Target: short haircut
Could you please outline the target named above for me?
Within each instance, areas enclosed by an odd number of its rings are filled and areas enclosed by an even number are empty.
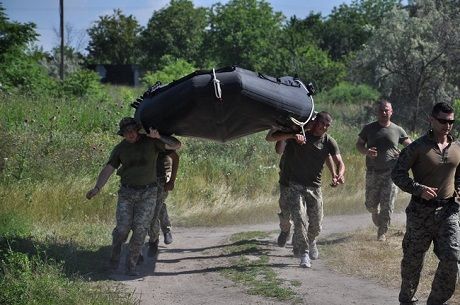
[[[434,117],[436,117],[440,112],[447,113],[447,114],[454,113],[454,110],[448,103],[444,102],[440,102],[436,104],[433,107],[431,115]]]
[[[322,119],[327,121],[330,122],[332,121],[332,117],[329,112],[324,111],[322,111],[318,113],[317,114],[315,118],[315,120]]]
[[[380,99],[376,104],[377,109],[381,109],[379,108],[383,107],[387,105],[390,105],[392,108],[392,105],[390,101],[386,99]]]

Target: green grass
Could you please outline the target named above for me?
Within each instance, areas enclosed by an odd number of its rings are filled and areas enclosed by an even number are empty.
[[[232,235],[230,240],[235,245],[226,248],[225,254],[231,255],[238,254],[237,258],[231,260],[231,265],[223,270],[222,274],[233,281],[241,284],[246,288],[248,293],[277,299],[281,301],[292,300],[296,299],[296,293],[290,287],[290,285],[295,286],[300,283],[290,283],[278,278],[276,273],[269,265],[269,258],[266,254],[267,250],[265,250],[258,239],[268,238],[267,232],[254,231],[252,232],[243,232]]]
[[[113,147],[121,138],[116,135],[118,121],[125,116],[133,115],[134,110],[127,105],[143,90],[109,86],[97,97],[63,99],[16,95],[0,95],[0,199],[5,204],[0,205],[0,245],[9,251],[1,253],[2,265],[1,283],[7,304],[52,304],[59,294],[68,304],[129,304],[135,302],[129,292],[114,292],[106,286],[105,263],[109,255],[110,233],[114,224],[118,177],[114,175],[99,195],[88,202],[84,194],[93,186]],[[176,187],[167,200],[171,220],[175,226],[212,226],[229,224],[277,221],[278,203],[278,170],[279,157],[274,150],[274,143],[265,142],[265,131],[224,144],[189,138],[180,138],[184,146],[179,152],[181,158]],[[359,128],[370,118],[366,106],[354,105],[327,104],[318,100],[317,109],[330,111],[335,119],[329,133],[338,141],[347,169],[345,185],[335,188],[328,186],[330,176],[326,169],[323,178],[324,209],[326,215],[358,213],[364,212],[364,158],[356,152],[354,145]],[[239,258],[227,272],[238,281],[251,283],[250,292],[282,299],[295,298],[289,288],[300,284],[295,282],[287,283],[277,278],[268,265],[268,258],[252,236],[237,236],[243,249],[234,248],[229,251],[243,251]],[[25,290],[23,298],[15,303],[11,296]]]
[[[376,240],[375,229],[371,228],[350,233],[331,236],[324,240],[321,249],[322,256],[330,267],[334,270],[355,277],[368,279],[379,283],[382,285],[396,289],[400,287],[401,280],[400,275],[400,265],[402,257],[402,241],[405,227],[400,226],[390,228],[388,233],[386,242],[380,242]],[[417,293],[418,298],[427,298],[431,289],[431,284],[439,261],[435,255],[431,246],[426,255]],[[451,304],[460,304],[460,294],[457,288],[457,293],[450,299]]]
[[[62,264],[56,262],[36,255],[30,256],[19,252],[7,251],[3,256],[0,267],[1,274],[0,281],[0,304],[18,305],[41,304],[98,304],[102,305],[119,304],[135,304],[136,301],[132,294],[128,292],[122,287],[102,282],[94,283],[89,283],[75,276],[69,278],[64,275]]]

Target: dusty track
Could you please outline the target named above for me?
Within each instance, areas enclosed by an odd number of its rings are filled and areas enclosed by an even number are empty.
[[[273,299],[250,295],[245,292],[245,288],[221,276],[218,271],[228,266],[229,259],[220,253],[231,235],[238,232],[257,231],[271,232],[270,238],[264,241],[269,249],[270,264],[282,279],[300,281],[301,285],[295,289],[301,299],[300,303],[314,305],[346,305],[350,304],[365,305],[382,305],[397,304],[398,291],[382,287],[366,280],[341,275],[329,270],[321,259],[314,261],[311,269],[298,268],[298,259],[292,256],[291,248],[278,248],[275,243],[278,228],[276,223],[265,224],[208,228],[174,228],[174,242],[166,248],[160,244],[160,250],[157,259],[149,258],[140,266],[141,275],[137,277],[127,277],[120,272],[114,273],[111,277],[115,280],[123,282],[139,296],[141,305],[162,304],[182,304],[186,305],[219,304],[231,305],[256,304],[289,304],[289,301],[280,302]],[[329,239],[331,234],[350,231],[371,226],[370,217],[365,215],[325,217],[319,241]],[[404,222],[404,215],[396,214],[394,222]]]

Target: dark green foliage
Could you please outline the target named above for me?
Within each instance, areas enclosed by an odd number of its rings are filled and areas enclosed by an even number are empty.
[[[367,85],[362,84],[356,85],[345,82],[343,82],[327,91],[322,93],[320,97],[321,100],[333,103],[339,103],[351,105],[352,104],[365,104],[374,102],[378,99],[380,95],[378,91]]]
[[[28,43],[35,41],[38,35],[35,30],[35,24],[31,23],[22,24],[17,22],[10,22],[1,3],[0,4],[0,56],[1,56],[7,53],[18,52],[23,52],[25,49]]]
[[[279,46],[284,16],[278,12],[274,12],[270,4],[266,1],[250,0],[233,0],[224,5],[218,3],[212,7],[212,13],[210,25],[208,46],[212,49],[212,56],[216,61],[219,66],[238,65],[244,68],[266,73],[272,73],[276,69],[273,65],[277,60]]]
[[[141,34],[141,40],[140,44],[142,49],[144,66],[149,69],[155,69],[159,68],[158,61],[165,55],[169,55],[175,58],[181,58],[193,64],[202,64],[206,58],[202,56],[202,49],[206,25],[207,27],[207,10],[204,8],[195,8],[192,1],[186,0],[171,0],[168,6],[158,11],[154,12],[145,29]]]
[[[61,89],[64,95],[79,97],[90,96],[94,97],[98,96],[102,96],[102,86],[100,83],[100,78],[98,74],[92,71],[82,69],[70,74],[66,77],[62,83]]]
[[[160,60],[158,65],[158,69],[155,73],[147,72],[142,79],[142,81],[147,87],[152,85],[159,81],[163,84],[166,84],[179,79],[197,70],[193,65],[186,61],[182,59],[177,59],[169,55],[164,55]]]
[[[138,38],[141,28],[135,17],[131,15],[126,16],[118,9],[111,15],[100,16],[98,21],[87,31],[90,39],[87,49],[89,53],[88,58],[89,62],[100,64],[137,64],[140,56],[140,51],[138,47]]]
[[[321,47],[328,52],[334,60],[342,59],[349,54],[362,48],[372,35],[374,29],[379,27],[382,20],[386,13],[390,11],[394,7],[400,4],[400,0],[354,0],[350,5],[342,4],[338,7],[335,7],[324,23],[323,27]]]

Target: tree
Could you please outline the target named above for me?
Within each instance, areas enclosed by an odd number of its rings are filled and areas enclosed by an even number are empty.
[[[455,57],[452,53],[452,48],[458,48],[460,40],[460,32],[458,14],[450,14],[446,7],[436,5],[432,0],[419,0],[416,5],[416,9],[411,9],[411,16],[407,10],[395,9],[384,19],[381,26],[374,34],[363,51],[359,53],[354,62],[352,75],[354,75],[356,80],[364,80],[378,87],[380,91],[392,96],[392,100],[400,102],[401,108],[405,107],[407,113],[411,113],[411,131],[416,129],[420,112],[431,108],[434,103],[451,99],[458,95],[458,83],[454,83],[452,67],[458,67],[458,62],[452,61]],[[362,71],[371,71],[368,74]],[[367,75],[367,79],[362,78]]]
[[[207,10],[204,8],[194,8],[192,1],[186,0],[171,0],[169,6],[158,11],[154,12],[141,36],[141,47],[144,55],[143,62],[145,67],[152,68],[157,68],[157,64],[161,57],[165,55],[169,55],[176,58],[181,58],[192,63],[202,63],[204,59],[201,55],[201,49],[207,24]]]
[[[125,16],[120,9],[115,9],[112,15],[101,16],[89,30],[88,28],[88,34],[90,38],[87,49],[89,62],[101,64],[137,64],[141,53],[138,46],[139,35],[142,29],[135,17],[131,15]]]
[[[38,35],[35,30],[35,24],[31,23],[26,23],[10,22],[1,3],[0,4],[0,91],[10,91],[15,89],[19,89],[26,93],[36,94],[40,91],[49,90],[53,85],[52,81],[47,75],[45,69],[38,64],[39,59],[43,56],[41,52],[33,52],[30,47],[36,39]]]
[[[328,53],[322,50],[318,46],[321,38],[318,34],[322,32],[323,23],[321,15],[312,13],[304,19],[300,19],[293,17],[288,21],[283,30],[280,40],[280,45],[276,53],[278,55],[278,62],[272,62],[277,75],[290,75],[297,76],[301,79],[307,82],[312,81],[315,85],[316,89],[320,91],[330,88],[339,83],[344,77],[346,72],[345,67],[342,63],[332,61]]]
[[[26,51],[28,44],[33,42],[37,40],[38,35],[35,30],[36,26],[34,23],[27,23],[23,24],[16,22],[10,22],[1,3],[0,4],[0,56],[9,52],[18,52],[23,53]]]
[[[233,0],[224,5],[218,3],[212,7],[211,22],[207,44],[211,50],[212,55],[216,60],[219,65],[238,65],[244,68],[256,70],[267,73],[274,71],[273,63],[278,61],[276,52],[279,48],[282,28],[282,24],[284,17],[280,12],[274,12],[270,4],[262,0]]]
[[[350,5],[344,4],[334,8],[324,23],[322,37],[322,42],[320,46],[324,49],[328,51],[334,60],[341,59],[350,53],[361,49],[372,35],[373,30],[379,27],[380,23],[387,12],[391,10],[394,6],[400,5],[400,0],[354,0]]]

